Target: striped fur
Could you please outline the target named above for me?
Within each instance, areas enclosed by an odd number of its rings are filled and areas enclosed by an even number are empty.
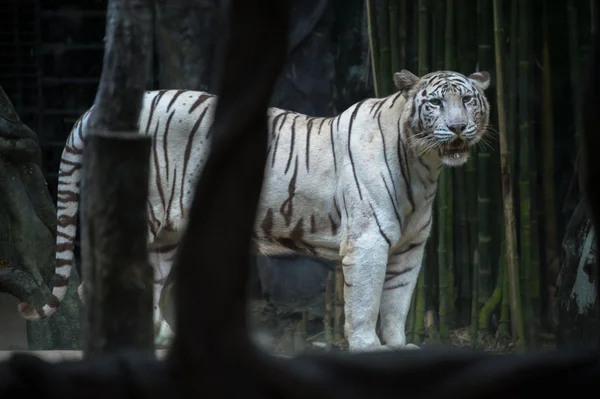
[[[268,158],[262,196],[257,215],[254,239],[257,252],[267,255],[297,253],[320,256],[342,262],[344,275],[345,333],[352,351],[406,346],[404,326],[432,221],[432,203],[436,194],[438,174],[442,165],[457,166],[467,161],[469,148],[478,142],[488,127],[489,106],[483,92],[489,86],[489,74],[480,71],[467,77],[453,72],[435,72],[419,78],[406,70],[393,75],[399,92],[384,98],[363,100],[332,118],[312,117],[272,107],[268,115],[269,131]],[[171,259],[185,224],[194,184],[208,156],[212,118],[217,98],[209,93],[180,90],[146,92],[139,122],[139,133],[154,137],[151,160],[148,237],[150,257],[156,271],[155,298],[155,320],[161,331],[169,331],[157,308],[160,292],[171,265]],[[56,279],[51,300],[40,310],[21,303],[20,310],[26,319],[37,320],[53,314],[64,296],[73,261],[82,150],[89,111],[75,123],[64,150],[60,167],[58,194],[58,226]],[[384,347],[374,329],[379,312]]]

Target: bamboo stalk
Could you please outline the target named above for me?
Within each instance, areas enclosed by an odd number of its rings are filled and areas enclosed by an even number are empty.
[[[418,0],[418,72],[419,76],[423,76],[429,72],[429,11],[429,0]],[[425,267],[428,257],[431,261],[431,257],[424,256],[423,263],[419,275],[417,283],[416,292],[415,321],[415,338],[419,343],[425,334],[424,319],[426,306],[425,295]]]
[[[472,267],[472,285],[471,308],[471,317],[470,328],[469,333],[472,340],[477,340],[478,322],[477,318],[479,306],[478,301],[478,286],[479,281],[477,273],[477,268],[478,262],[473,262]]]
[[[595,25],[596,19],[597,8],[596,5],[596,0],[590,0],[590,10],[591,24],[590,28],[591,36],[593,37],[595,33],[596,27],[596,23]]]
[[[407,32],[410,42],[410,46],[412,50],[411,59],[411,68],[416,71],[418,75],[420,62],[419,59],[419,43],[420,37],[418,33],[419,32],[420,10],[419,3],[413,1],[410,8],[409,8],[411,16],[410,23],[408,26]]]
[[[343,267],[341,262],[336,262],[335,271],[335,275],[334,282],[335,280],[334,301],[334,312],[333,335],[333,339],[337,342],[343,339],[343,328],[342,319],[344,315],[344,299],[343,294],[344,286]]]
[[[445,18],[446,14],[445,5],[445,0],[435,0],[433,7],[432,22],[432,35],[431,39],[433,70],[445,70],[445,49],[447,44],[445,38],[446,33]]]
[[[575,128],[575,143],[576,152],[575,169],[577,172],[579,186],[579,190],[583,193],[585,185],[583,178],[583,167],[582,151],[581,147],[582,143],[582,130],[581,99],[581,89],[580,78],[581,66],[580,62],[578,28],[578,11],[575,0],[568,0],[567,3],[568,32],[571,88],[572,97],[571,102],[573,106],[573,116]]]
[[[333,272],[329,271],[327,277],[325,289],[325,314],[323,319],[324,329],[324,335],[326,347],[326,351],[330,351],[332,346],[332,341],[333,341],[331,324],[332,312],[332,298]]]
[[[458,239],[457,248],[461,248],[458,254],[457,270],[459,278],[460,303],[458,308],[460,313],[459,318],[461,325],[469,325],[471,317],[472,279],[472,255],[470,223],[469,200],[473,188],[467,188],[467,173],[470,178],[472,173],[467,171],[472,165],[474,161],[470,160],[465,167],[452,169],[456,186],[456,217],[458,228]],[[456,19],[456,25],[462,28],[456,30],[456,67],[459,72],[467,75],[471,72],[468,57],[469,52],[468,47],[469,42],[468,31],[462,27],[467,26],[467,0],[456,0],[454,12]]]
[[[367,23],[368,27],[369,45],[374,92],[375,92],[375,97],[380,97],[380,84],[378,75],[380,70],[379,59],[379,43],[377,35],[377,29],[376,0],[366,0]]]
[[[510,62],[508,70],[509,87],[508,96],[509,101],[507,129],[507,149],[508,153],[510,170],[516,172],[515,154],[516,140],[516,132],[518,128],[517,118],[518,114],[518,98],[516,89],[518,85],[518,7],[518,0],[511,0],[510,5],[510,47],[509,51],[510,57]]]
[[[296,326],[294,333],[294,353],[302,353],[306,348],[307,331],[308,321],[308,316],[309,310],[304,310],[301,315],[301,320],[299,320]]]
[[[407,0],[399,0],[399,21],[398,25],[399,49],[399,69],[404,69],[408,67],[407,51],[407,19],[408,9]]]
[[[503,274],[502,295],[501,312],[498,330],[499,335],[502,340],[507,340],[510,336],[510,294],[508,270],[508,264],[506,254],[506,229],[503,227],[504,237],[502,240],[501,253],[500,261],[502,266]]]
[[[389,34],[388,32],[391,53],[390,66],[389,74],[391,79],[394,73],[400,71],[400,49],[401,51],[400,43],[399,16],[400,0],[389,0]],[[393,89],[392,85],[390,80],[390,91]]]
[[[416,288],[415,324],[415,332],[414,336],[417,344],[420,344],[425,335],[425,307],[426,303],[425,296],[425,269],[422,265],[419,275]]]
[[[416,310],[416,302],[417,290],[415,289],[412,295],[410,309],[407,317],[406,328],[406,333],[407,341],[412,343],[415,342],[415,326],[416,316],[415,318]]]
[[[452,298],[448,296],[449,292],[448,285],[449,287],[448,269],[447,267],[449,260],[447,256],[447,249],[448,247],[446,231],[448,227],[446,224],[447,220],[448,206],[447,202],[448,196],[452,194],[448,192],[447,175],[449,170],[443,170],[439,178],[437,199],[438,199],[437,213],[438,227],[439,232],[438,239],[438,251],[439,306],[439,335],[442,342],[448,341],[450,328],[448,320],[449,315],[449,303]]]
[[[550,61],[548,31],[548,1],[544,0],[543,6],[542,25],[543,32],[542,53],[542,136],[541,140],[542,150],[542,174],[544,221],[544,237],[545,259],[547,267],[547,312],[545,316],[547,326],[553,325],[554,316],[556,308],[556,282],[559,270],[558,239],[556,215],[557,210],[554,183],[555,164],[554,153],[554,134],[551,66]]]
[[[479,309],[481,309],[493,292],[492,264],[490,254],[492,250],[491,245],[491,218],[492,210],[490,206],[490,180],[489,172],[491,168],[490,159],[491,155],[487,146],[480,146],[478,150],[477,157],[478,195],[477,203],[478,223],[478,239],[475,260],[477,264],[478,274],[478,297]],[[489,70],[493,65],[493,52],[491,33],[490,29],[488,29],[491,9],[491,5],[488,0],[479,0],[479,23],[480,31],[478,34],[479,43],[478,48],[480,70]]]
[[[538,154],[538,148],[542,147],[542,152],[546,143],[538,139],[538,135],[535,133],[536,117],[534,109],[534,101],[529,101],[530,112],[529,116],[530,120],[529,124],[531,132],[530,139],[531,137],[530,148],[534,150],[529,153],[530,171],[530,190],[531,212],[531,263],[530,284],[527,288],[530,299],[529,303],[530,309],[531,330],[529,333],[529,341],[533,349],[537,344],[541,323],[541,278],[542,274],[540,260],[540,238],[539,225],[542,214],[541,210],[543,206],[540,203],[540,193],[538,182],[538,172],[542,164],[539,160],[543,160],[544,153],[541,158]],[[552,168],[549,175],[544,175],[543,178],[548,180],[553,181],[554,175]],[[545,4],[542,4],[542,26],[544,22]],[[532,69],[534,65],[533,51],[531,51],[530,57]],[[533,49],[532,38],[528,42],[529,49]],[[540,45],[543,47],[543,32],[542,32]],[[544,66],[542,66],[542,78],[544,75]],[[554,213],[551,209],[549,213]]]
[[[516,224],[512,190],[511,173],[508,156],[508,148],[505,121],[503,76],[502,53],[502,37],[498,34],[501,30],[501,9],[500,0],[493,0],[493,7],[495,39],[495,50],[497,87],[498,119],[499,142],[501,157],[501,173],[503,193],[503,206],[505,226],[505,252],[509,281],[511,324],[513,340],[518,338],[521,343],[524,336],[522,314],[520,307],[521,298],[519,280],[519,262],[516,245]]]
[[[484,333],[489,332],[489,325],[492,314],[500,304],[502,299],[503,279],[503,269],[499,274],[496,280],[496,285],[491,295],[482,307],[479,313],[479,326],[478,331]]]
[[[392,0],[380,0],[381,4],[381,12],[378,16],[379,23],[378,26],[379,48],[380,69],[379,74],[380,88],[379,95],[383,97],[387,96],[392,93],[392,79],[393,73],[391,67],[390,33],[390,27],[388,14]]]
[[[424,276],[425,308],[425,332],[428,342],[435,342],[439,341],[438,325],[435,321],[436,317],[430,318],[429,316],[433,315],[438,316],[438,298],[439,294],[438,273],[438,256],[437,252],[438,238],[438,229],[436,228],[426,243],[426,258],[423,266],[425,267]],[[437,218],[437,204],[433,204],[432,220]]]
[[[423,76],[430,71],[429,58],[429,0],[418,0],[419,19],[418,20],[418,72],[419,76]]]
[[[524,329],[528,337],[531,332],[531,325],[532,321],[530,295],[529,291],[532,278],[532,251],[531,222],[532,218],[531,211],[531,165],[530,161],[532,140],[531,135],[530,115],[531,87],[530,83],[531,67],[530,29],[531,23],[530,0],[519,0],[519,86],[518,90],[519,100],[519,199],[520,260],[523,292],[523,310],[527,314],[525,318],[528,322]]]
[[[439,337],[443,343],[449,341],[450,323],[450,304],[452,300],[452,296],[450,296],[450,288],[449,267],[450,261],[448,250],[451,244],[448,240],[448,235],[447,230],[453,227],[448,223],[449,205],[449,198],[453,193],[449,191],[448,180],[448,176],[451,175],[452,170],[447,168],[443,168],[440,173],[438,184],[438,190],[435,207],[437,224],[437,253],[438,263],[437,267],[438,273],[439,305],[438,309],[439,321]],[[435,5],[433,37],[432,43],[434,48],[433,52],[435,68],[437,70],[443,70],[446,56],[444,49],[445,40],[445,31],[443,30],[444,20],[444,0],[436,0]]]
[[[449,305],[448,309],[449,315],[449,324],[452,329],[455,325],[456,312],[455,297],[455,237],[454,230],[455,226],[454,203],[454,192],[453,170],[448,168],[445,172],[447,177],[447,204],[448,208],[446,234],[448,248],[447,252],[448,256],[448,291]],[[454,70],[456,67],[456,63],[454,26],[455,22],[454,7],[454,0],[446,0],[446,11],[445,32],[445,45],[444,49],[445,53],[444,62],[446,70]]]
[[[476,41],[477,35],[476,29],[478,25],[473,22],[477,17],[478,0],[456,0],[455,14],[456,16],[456,26],[460,28],[456,30],[457,41],[461,47],[457,50],[458,62],[458,71],[463,74],[470,74],[475,70],[477,62],[477,45]]]
[[[467,217],[467,203],[465,181],[465,174],[463,170],[457,168],[452,170],[454,173],[454,180],[456,183],[455,197],[456,207],[456,217],[458,229],[458,235],[456,244],[459,249],[457,259],[457,276],[459,276],[459,294],[460,292],[458,307],[459,314],[458,318],[460,325],[468,325],[470,318],[470,304],[472,291],[471,284],[472,277],[471,264],[469,257],[469,229]]]
[[[445,39],[444,54],[444,68],[447,70],[456,70],[455,49],[455,41],[454,28],[455,20],[454,13],[455,9],[454,0],[446,0],[445,17],[446,15],[444,35]],[[444,10],[442,7],[442,13]],[[442,5],[444,2],[442,0]]]
[[[478,237],[478,213],[477,194],[478,190],[477,159],[479,150],[477,147],[472,150],[472,156],[465,168],[466,191],[467,197],[467,207],[469,226],[469,257],[471,264],[472,291],[471,296],[471,334],[474,339],[477,332],[478,300],[478,268],[474,261]],[[458,26],[462,27],[457,32],[464,32],[464,48],[460,51],[466,55],[463,58],[464,65],[462,67],[463,73],[467,74],[471,73],[475,70],[477,62],[477,36],[476,25],[471,22],[477,19],[478,0],[460,0],[464,8],[460,7],[456,8],[456,14],[459,18]]]

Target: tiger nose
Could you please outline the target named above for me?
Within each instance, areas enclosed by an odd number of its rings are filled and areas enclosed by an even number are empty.
[[[467,125],[463,123],[452,123],[454,124],[449,124],[447,125],[448,129],[457,135],[459,135],[459,136],[463,134],[465,129]]]

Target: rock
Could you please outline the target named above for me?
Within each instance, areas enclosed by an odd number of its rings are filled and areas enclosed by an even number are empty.
[[[286,257],[258,257],[257,265],[262,291],[268,302],[276,308],[278,314],[283,317],[309,309],[309,319],[323,318],[325,309],[325,284],[329,270],[333,269],[335,263],[326,260],[297,255]]]
[[[585,200],[581,200],[574,212],[568,225],[562,247],[561,266],[558,284],[558,314],[557,345],[558,349],[590,349],[598,347],[598,334],[600,334],[600,325],[597,318],[598,308],[596,286],[597,282],[596,233],[593,227],[590,212]]]

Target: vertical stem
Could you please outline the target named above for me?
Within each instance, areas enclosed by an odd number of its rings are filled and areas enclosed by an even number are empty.
[[[478,301],[480,310],[492,294],[493,288],[493,282],[491,264],[491,233],[490,180],[489,172],[491,168],[490,161],[490,154],[489,149],[485,146],[480,146],[477,153],[478,201],[477,211],[478,215],[478,242],[476,250],[475,261],[478,271]],[[493,52],[491,33],[489,26],[491,6],[488,0],[479,0],[479,23],[480,31],[478,35],[479,43],[479,69],[486,71],[493,67]]]
[[[375,97],[379,97],[381,92],[379,74],[380,70],[379,59],[379,43],[377,35],[377,25],[376,2],[375,0],[366,0],[366,8],[368,25],[369,47],[373,80],[374,84]]]
[[[392,91],[392,77],[393,73],[391,67],[390,35],[390,29],[388,15],[390,4],[394,0],[381,0],[381,12],[379,16],[378,33],[380,44],[379,43],[380,74],[379,72],[380,90],[379,95],[383,97],[388,96]]]
[[[400,49],[401,51],[400,42],[399,19],[399,0],[389,0],[389,31],[388,33],[391,52],[390,69],[387,73],[390,74],[390,78],[396,72],[400,71]],[[390,80],[390,91],[393,91],[393,88]]]
[[[445,49],[447,44],[445,34],[446,36],[446,17],[445,0],[434,0],[432,18],[431,40],[432,54],[432,70],[445,70],[445,60],[446,54]]]
[[[512,191],[511,172],[509,163],[507,139],[505,122],[503,72],[501,44],[502,40],[501,35],[496,34],[501,30],[501,13],[500,0],[493,0],[494,13],[495,49],[497,84],[498,122],[501,159],[501,171],[503,194],[503,206],[505,226],[505,254],[507,265],[509,282],[510,302],[511,323],[513,339],[518,338],[521,342],[524,336],[522,316],[520,306],[521,298],[519,280],[519,263],[516,245],[516,224]]]
[[[460,301],[458,307],[459,313],[459,321],[461,325],[465,325],[469,323],[470,317],[470,303],[472,292],[471,282],[472,276],[469,246],[469,229],[467,215],[467,202],[465,182],[465,171],[459,168],[451,170],[454,172],[454,180],[456,184],[455,192],[456,212],[456,221],[458,228],[458,235],[456,245],[458,250],[457,265],[457,274],[459,277],[459,285]]]
[[[520,215],[519,219],[520,233],[520,262],[522,270],[524,310],[526,314],[526,320],[531,323],[530,306],[530,287],[532,276],[531,209],[531,164],[530,160],[531,142],[530,108],[531,96],[530,76],[531,72],[531,50],[530,41],[531,25],[530,0],[519,0],[519,91],[519,177],[519,203]],[[532,331],[528,322],[527,333]]]
[[[544,0],[542,27],[543,31],[542,54],[542,83],[541,87],[542,109],[542,135],[541,139],[542,153],[542,178],[543,196],[542,207],[544,211],[544,239],[545,259],[547,267],[547,297],[548,303],[545,318],[547,326],[552,326],[556,309],[556,283],[559,269],[558,246],[558,241],[554,179],[555,170],[554,147],[554,134],[551,65],[550,61],[548,31],[548,0]]]
[[[335,271],[335,275],[334,282],[335,280],[334,301],[334,315],[333,338],[336,342],[343,338],[343,326],[342,322],[344,305],[343,291],[344,287],[343,267],[341,262],[336,262]]]
[[[416,288],[413,292],[411,302],[410,309],[407,317],[406,330],[407,342],[415,342],[415,323],[416,319],[415,315],[416,313],[417,291]]]
[[[591,23],[590,30],[592,37],[594,36],[596,28],[596,23],[595,25],[596,19],[596,15],[597,11],[596,0],[590,0],[590,11]]]
[[[518,110],[517,106],[518,102],[517,90],[518,84],[517,76],[518,68],[518,0],[510,0],[510,62],[508,70],[509,90],[508,95],[509,101],[507,131],[507,140],[509,163],[510,170],[516,174],[515,152],[516,142],[516,132],[518,128],[517,118],[518,114]]]
[[[324,329],[324,335],[326,347],[327,351],[331,350],[332,342],[333,341],[332,336],[331,320],[332,316],[332,305],[333,297],[332,293],[333,279],[333,275],[334,273],[330,271],[327,276],[325,290],[325,314],[323,319]]]
[[[454,208],[454,191],[453,172],[450,168],[443,171],[446,175],[447,194],[446,235],[448,266],[448,287],[447,294],[449,302],[448,307],[450,328],[454,327],[456,315],[455,296],[455,255],[454,251],[455,245],[454,229],[455,223]],[[446,16],[444,35],[445,33],[444,62],[445,70],[455,70],[455,44],[454,25],[455,21],[454,12],[454,0],[447,0],[445,12]]]
[[[461,298],[459,307],[460,313],[460,324],[465,325],[469,324],[471,317],[471,302],[473,290],[472,283],[473,274],[472,267],[472,257],[471,226],[470,197],[473,193],[472,187],[468,188],[471,182],[473,161],[471,159],[464,168],[453,168],[454,179],[456,186],[456,200],[457,222],[459,231],[457,248],[459,248],[457,268],[460,282],[459,289]],[[467,26],[468,15],[467,10],[468,4],[466,0],[456,0],[454,11],[456,18],[456,25],[461,28],[456,30],[456,67],[459,72],[467,75],[472,72],[468,55],[469,43],[468,31],[463,27]]]
[[[454,13],[455,9],[454,0],[446,0],[446,7],[445,12],[446,18],[444,35],[445,33],[444,60],[444,66],[446,70],[456,70],[455,49],[455,43],[454,26],[455,22]]]
[[[509,284],[510,286],[508,267],[508,263],[506,255],[506,239],[503,237],[501,251],[501,261],[503,273],[502,295],[501,312],[498,330],[501,339],[507,339],[510,335],[509,328],[511,323],[510,320],[510,291]],[[503,229],[503,230],[506,238],[506,229]]]
[[[575,122],[575,138],[576,158],[575,169],[577,172],[579,184],[579,190],[583,193],[585,185],[583,183],[583,169],[580,167],[583,165],[581,145],[582,140],[581,101],[581,93],[580,74],[581,70],[579,50],[578,23],[578,11],[575,0],[567,0],[567,6],[569,53],[570,65],[571,87],[572,97],[571,102],[573,105],[573,118]]]
[[[447,263],[448,264],[447,250],[448,246],[447,240],[446,227],[448,209],[447,200],[452,193],[448,193],[447,177],[450,170],[446,169],[441,172],[439,179],[437,215],[439,236],[438,239],[438,251],[439,305],[439,334],[442,342],[446,342],[449,337],[449,327],[448,318],[450,297],[448,297],[448,287],[449,283]]]
[[[426,74],[430,71],[429,58],[429,0],[418,0],[419,19],[418,20],[418,75],[422,76]]]
[[[399,65],[398,70],[408,68],[407,49],[406,51],[408,41],[407,40],[407,12],[408,14],[407,0],[396,0],[399,1],[399,11],[398,34],[399,40],[398,44],[399,48]]]
[[[420,344],[425,335],[425,273],[425,269],[422,264],[417,283],[416,292],[415,321],[415,338]],[[426,256],[425,258],[423,263],[427,262],[426,261]]]

